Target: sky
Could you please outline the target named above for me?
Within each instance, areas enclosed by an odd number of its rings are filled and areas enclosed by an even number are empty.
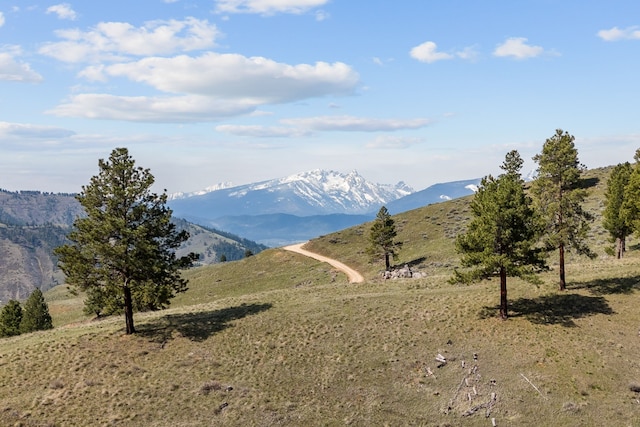
[[[126,147],[138,166],[151,169],[157,191],[190,192],[223,182],[241,185],[323,168],[345,173],[355,170],[369,181],[388,185],[402,180],[418,191],[436,183],[475,178],[497,173],[507,151],[517,149],[525,161],[523,174],[537,168],[532,159],[558,128],[573,134],[581,163],[590,169],[632,160],[640,141],[640,3],[636,0],[357,0],[86,0],[64,3],[36,0],[3,0],[0,4],[0,189],[78,193],[98,171],[98,159],[107,159],[114,148]]]

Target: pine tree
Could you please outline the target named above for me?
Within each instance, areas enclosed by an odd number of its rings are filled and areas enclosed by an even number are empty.
[[[195,258],[194,254],[177,259],[174,252],[189,236],[186,231],[178,232],[171,220],[171,210],[166,207],[167,196],[152,193],[150,189],[155,179],[148,169],[138,168],[126,148],[118,148],[113,150],[108,161],[100,159],[98,163],[100,171],[76,198],[86,211],[86,217],[78,218],[74,223],[74,228],[68,237],[71,243],[56,249],[61,268],[66,275],[69,284],[88,293],[85,308],[99,314],[114,314],[124,311],[127,335],[134,333],[133,310],[149,310],[165,308],[175,294],[186,290],[187,281],[180,277],[180,269],[190,266]]]
[[[532,193],[535,197],[537,208],[542,214],[546,225],[545,230],[545,243],[548,250],[558,250],[559,256],[559,282],[560,290],[566,290],[565,263],[565,251],[572,249],[577,253],[591,257],[596,257],[586,243],[587,234],[590,228],[589,224],[594,218],[581,207],[586,195],[586,190],[581,187],[582,182],[581,175],[585,168],[579,163],[577,150],[574,144],[574,137],[568,133],[558,129],[552,137],[547,139],[543,146],[542,152],[533,158],[538,164],[538,175],[532,186]]]
[[[622,204],[621,211],[622,218],[631,228],[631,232],[635,232],[636,234],[640,234],[640,149],[638,149],[635,154],[635,166],[633,166],[626,185],[624,189],[624,200]]]
[[[497,276],[500,277],[500,317],[506,319],[508,314],[507,293],[507,277],[518,277],[533,283],[540,282],[535,273],[547,269],[542,248],[537,247],[541,226],[538,215],[533,208],[531,199],[526,195],[520,172],[523,162],[518,152],[514,150],[508,153],[501,167],[505,172],[496,178],[490,175],[482,179],[481,184],[471,203],[472,218],[465,233],[457,236],[456,243],[456,251],[462,255],[461,263],[465,270],[456,269],[451,279],[452,283],[468,283]]]
[[[380,255],[384,256],[386,272],[390,270],[390,256],[397,260],[397,254],[400,244],[394,240],[397,235],[394,221],[385,206],[382,206],[379,211],[370,230],[369,239],[369,246],[366,252],[374,258]]]
[[[25,303],[24,307],[22,320],[20,324],[20,332],[25,333],[41,330],[53,329],[52,319],[50,315],[48,306],[40,289],[35,289],[31,294]]]
[[[625,199],[625,190],[629,182],[633,169],[629,162],[625,162],[617,165],[613,169],[607,182],[606,199],[606,206],[603,215],[603,226],[610,234],[612,241],[615,242],[615,255],[618,259],[622,258],[626,249],[626,238],[632,233],[633,229],[631,222],[625,213],[624,209]]]
[[[0,337],[6,337],[18,335],[20,334],[20,324],[22,319],[23,313],[22,307],[21,307],[19,302],[15,300],[10,300],[2,309],[0,313]]]

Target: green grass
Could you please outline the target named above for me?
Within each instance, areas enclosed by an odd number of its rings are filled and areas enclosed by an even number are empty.
[[[450,237],[463,228],[467,201],[457,200],[420,209],[395,217],[404,246],[397,264],[409,263],[430,275],[424,279],[384,281],[377,276],[382,264],[371,263],[363,252],[367,224],[314,240],[310,246],[360,269],[369,281],[354,286],[329,266],[276,248],[243,260],[189,270],[190,290],[176,298],[168,311],[136,314],[137,335],[124,336],[124,321],[120,316],[93,322],[81,314],[81,297],[72,297],[62,286],[46,294],[56,329],[0,340],[0,425],[47,426],[182,426],[359,425],[490,426],[494,417],[498,426],[640,426],[640,394],[631,389],[640,382],[640,292],[640,251],[631,251],[625,260],[571,258],[567,267],[568,291],[557,292],[557,271],[545,273],[540,287],[509,279],[510,320],[502,321],[496,317],[499,297],[497,280],[462,287],[447,284],[451,266],[457,263]],[[497,398],[487,419],[485,407],[466,417],[464,412],[490,401],[493,392]],[[592,240],[599,253],[606,244],[606,238],[595,232]],[[439,368],[435,356],[442,353],[449,363]]]

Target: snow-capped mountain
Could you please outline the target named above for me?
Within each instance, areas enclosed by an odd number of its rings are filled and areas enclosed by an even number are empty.
[[[182,192],[172,193],[167,196],[167,200],[171,200],[182,199],[190,197],[202,195],[206,194],[210,192],[232,187],[234,185],[230,182],[226,182],[224,183],[219,183],[205,188],[205,189],[193,192],[186,193]]]
[[[282,178],[210,191],[203,194],[171,198],[169,204],[175,215],[180,217],[210,219],[226,216],[257,215],[280,213],[302,216],[337,214],[368,214],[376,211],[383,205],[412,193],[413,189],[402,182],[395,185],[374,184],[368,181],[355,171],[345,174],[333,171],[314,170]]]

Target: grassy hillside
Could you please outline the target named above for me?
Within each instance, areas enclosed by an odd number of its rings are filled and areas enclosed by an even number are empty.
[[[46,294],[57,329],[0,340],[0,425],[48,426],[89,425],[181,426],[360,425],[490,426],[492,417],[498,426],[640,426],[640,347],[639,326],[640,251],[631,250],[625,260],[571,258],[567,268],[568,292],[556,291],[556,270],[543,275],[544,284],[538,287],[515,280],[508,281],[512,318],[503,322],[496,317],[499,295],[496,281],[461,287],[445,283],[456,260],[451,238],[466,225],[468,199],[429,206],[395,217],[404,245],[398,264],[410,263],[430,276],[426,278],[386,281],[378,279],[379,264],[370,263],[363,251],[368,225],[360,226],[314,240],[309,246],[337,257],[362,271],[369,280],[365,284],[349,285],[344,276],[327,265],[275,248],[240,261],[189,270],[190,290],[176,298],[170,310],[136,315],[139,335],[123,335],[123,318],[87,321],[80,314],[81,302],[59,287]],[[598,213],[604,184],[593,180],[589,206]],[[596,225],[592,237],[599,253],[604,254],[605,237]],[[442,367],[435,359],[439,353],[448,360]]]

